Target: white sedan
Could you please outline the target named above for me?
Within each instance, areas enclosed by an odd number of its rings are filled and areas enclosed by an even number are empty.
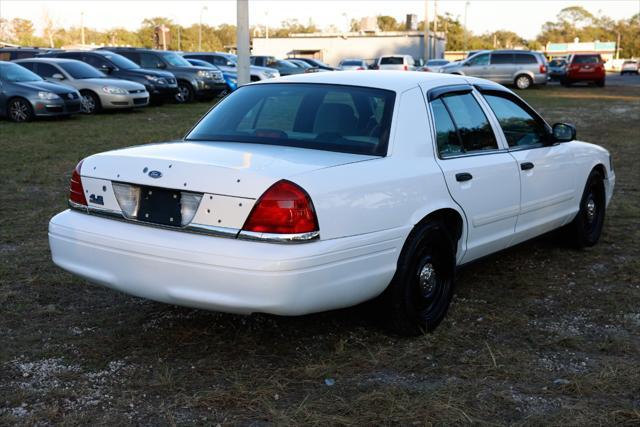
[[[549,125],[528,104],[502,85],[470,77],[414,72],[348,72],[299,75],[247,85],[226,97],[199,121],[182,141],[126,148],[93,155],[80,162],[72,175],[68,209],[52,218],[48,229],[53,260],[57,265],[92,282],[138,296],[167,303],[235,313],[265,312],[281,315],[299,315],[344,307],[380,297],[390,326],[400,334],[411,335],[433,330],[445,316],[452,294],[456,267],[561,227],[569,241],[579,248],[597,243],[616,179],[607,150],[575,139],[575,128],[566,124]]]

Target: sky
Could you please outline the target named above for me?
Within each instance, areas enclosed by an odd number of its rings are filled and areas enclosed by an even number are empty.
[[[236,23],[236,4],[234,0],[149,0],[145,1],[109,0],[0,0],[0,17],[10,20],[16,17],[32,20],[40,32],[45,12],[52,17],[56,25],[64,27],[79,26],[83,11],[85,27],[104,29],[118,26],[133,30],[138,28],[143,19],[158,16],[170,17],[176,23],[186,26],[199,22],[201,13],[203,23],[214,26],[224,23]],[[603,14],[615,19],[628,18],[640,11],[640,0],[563,1],[541,0],[469,0],[467,20],[468,28],[476,34],[498,30],[511,30],[528,39],[535,38],[544,22],[552,20],[563,7],[578,5],[597,15]],[[403,22],[407,13],[417,14],[420,21],[424,16],[424,0],[249,0],[249,24],[274,27],[288,19],[296,19],[305,24],[311,19],[322,29],[334,25],[342,32],[351,19],[365,16],[390,15]],[[433,16],[436,2],[439,14],[449,12],[463,20],[466,2],[462,0],[429,0],[430,15]]]

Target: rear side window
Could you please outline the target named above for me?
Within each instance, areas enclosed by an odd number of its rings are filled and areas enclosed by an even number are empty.
[[[545,139],[547,133],[544,124],[535,118],[523,108],[514,102],[504,97],[486,94],[484,96],[494,113],[499,122],[509,146],[519,148],[537,146],[541,146]]]
[[[99,68],[103,68],[110,67],[111,65],[108,61],[97,55],[87,55],[83,58],[85,63],[87,63],[92,66],[99,69]],[[78,56],[73,56],[69,55],[64,57],[73,58],[78,58]]]
[[[509,53],[493,53],[495,54],[491,54],[490,64],[511,64],[514,62],[513,58],[513,54]]]
[[[33,72],[35,72],[35,63],[31,62],[20,62],[19,65]]]
[[[3,61],[10,61],[11,59],[11,53],[9,52],[0,52],[0,60]]]
[[[515,63],[518,64],[537,64],[537,61],[534,55],[530,54],[515,54]]]
[[[401,65],[405,62],[403,57],[385,57],[381,58],[380,63],[382,65]]]
[[[446,95],[432,102],[439,152],[442,158],[456,154],[473,153],[498,149],[497,140],[486,116],[480,106],[471,93]],[[457,143],[451,130],[452,123],[455,127]],[[444,110],[448,113],[449,120],[447,120]],[[437,101],[441,101],[441,107]]]
[[[573,59],[572,63],[577,64],[581,64],[596,63],[601,62],[600,57],[599,55],[576,55]]]
[[[304,148],[360,154],[382,156],[386,154],[395,95],[392,91],[370,88],[322,84],[276,83],[242,87],[225,98],[187,135],[186,140],[235,142],[290,146]]]

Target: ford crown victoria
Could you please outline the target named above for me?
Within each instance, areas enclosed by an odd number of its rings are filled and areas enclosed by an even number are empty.
[[[589,246],[597,243],[616,178],[606,149],[576,139],[574,126],[560,123],[551,126],[516,94],[498,84],[477,78],[430,73],[386,71],[368,73],[347,71],[292,76],[243,86],[215,105],[181,141],[120,149],[87,157],[77,165],[70,182],[69,209],[50,219],[49,236],[53,260],[59,266],[94,283],[161,302],[235,313],[263,312],[284,315],[299,315],[344,307],[379,298],[389,325],[400,334],[411,335],[433,330],[444,317],[452,297],[455,268],[560,227],[575,247]]]

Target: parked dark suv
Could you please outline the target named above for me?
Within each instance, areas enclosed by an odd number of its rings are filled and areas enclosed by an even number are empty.
[[[55,51],[59,51],[59,49],[46,48],[28,47],[20,47],[10,48],[4,47],[6,48],[0,48],[0,61],[12,61],[18,59],[23,59],[32,58],[38,55]]]
[[[132,48],[107,48],[124,56],[139,65],[145,68],[158,69],[169,71],[176,77],[178,85],[179,91],[176,97],[176,101],[181,102],[189,102],[195,99],[212,99],[227,89],[222,72],[203,67],[195,66],[189,63],[186,59],[174,52],[150,49]]]
[[[49,53],[41,57],[53,57],[74,59],[82,61],[107,74],[109,77],[133,81],[143,84],[149,93],[152,102],[156,103],[168,100],[173,99],[178,91],[178,87],[175,77],[170,72],[142,68],[135,63],[124,57],[116,53],[105,50],[95,50],[93,51],[68,51]]]

